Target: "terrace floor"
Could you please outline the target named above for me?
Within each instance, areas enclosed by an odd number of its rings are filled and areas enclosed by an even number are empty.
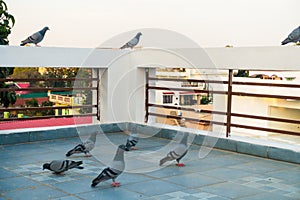
[[[97,135],[96,148],[91,152],[94,156],[89,158],[79,155],[68,158],[74,160],[83,160],[84,170],[74,169],[68,171],[63,175],[56,175],[42,169],[42,164],[55,159],[65,159],[65,153],[76,144],[80,142],[80,138],[74,138],[0,146],[0,200],[35,199],[60,199],[64,200],[83,199],[128,199],[132,200],[137,199],[153,200],[158,199],[190,200],[203,199],[215,200],[236,199],[241,200],[252,199],[270,199],[274,200],[295,199],[300,199],[300,165],[225,151],[213,149],[203,158],[199,158],[200,146],[192,145],[187,155],[182,160],[187,166],[179,168],[173,162],[163,167],[157,166],[162,155],[154,153],[158,150],[164,151],[170,140],[158,138],[141,138],[137,146],[138,150],[125,153],[126,171],[116,179],[122,184],[118,188],[111,187],[111,180],[99,184],[94,188],[90,187],[92,181],[113,157],[116,149],[111,144],[120,144],[126,142],[127,135],[122,132],[105,134],[110,142]]]

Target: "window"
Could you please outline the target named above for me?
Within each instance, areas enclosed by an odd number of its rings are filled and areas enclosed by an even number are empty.
[[[173,103],[173,95],[163,95],[163,101],[164,105],[166,103]]]

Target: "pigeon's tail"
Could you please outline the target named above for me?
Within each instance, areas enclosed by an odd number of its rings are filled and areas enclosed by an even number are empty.
[[[288,38],[287,38],[283,41],[282,41],[281,45],[284,45],[289,43],[290,42],[292,41]]]
[[[68,157],[76,153],[84,153],[86,148],[85,147],[83,144],[78,144],[78,145],[74,147],[74,148],[67,152],[66,156]]]
[[[164,158],[160,160],[159,165],[160,166],[161,166],[166,162],[171,160],[170,157],[167,156],[165,157]]]
[[[126,44],[119,48],[122,49],[129,48],[129,46],[127,42]]]
[[[127,149],[128,151],[137,144],[138,141],[136,139],[132,139],[132,140],[127,139],[126,147],[126,151]]]
[[[23,46],[27,44],[28,43],[21,43],[20,46]]]
[[[75,168],[79,169],[83,169],[85,168],[81,166],[79,166],[83,164],[83,161],[72,161],[70,164],[69,169]]]

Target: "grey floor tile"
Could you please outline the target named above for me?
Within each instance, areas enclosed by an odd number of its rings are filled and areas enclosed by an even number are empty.
[[[258,194],[263,192],[253,188],[252,188],[245,186],[232,183],[231,184],[226,182],[224,183],[220,183],[213,185],[205,186],[200,189],[206,192],[220,196],[226,197],[231,199],[244,197]]]
[[[56,188],[61,190],[62,191],[72,194],[76,194],[86,192],[93,191],[93,188],[91,187],[92,179],[86,178],[80,178],[82,179],[77,179],[75,180],[58,183],[54,185],[52,185]],[[105,183],[102,185],[106,184],[106,188],[107,187],[107,183]],[[98,184],[101,185],[101,184],[102,183]]]
[[[286,170],[281,170],[277,171],[274,171],[267,174],[269,175],[276,178],[281,179],[285,181],[285,183],[293,184],[293,183],[297,184],[295,183],[300,183],[300,171]]]
[[[181,190],[183,190],[185,187],[174,184],[169,182],[158,180],[149,180],[151,181],[146,181],[142,183],[135,183],[131,184],[123,185],[123,187],[135,192],[141,193],[142,195],[149,196],[159,195],[162,194],[176,191]]]
[[[162,178],[174,176],[185,174],[186,174],[185,168],[187,167],[181,167],[183,168],[177,167],[175,164],[171,166],[167,166],[157,170],[147,173],[146,174],[147,176],[155,178]]]
[[[144,196],[141,194],[124,189],[120,186],[121,187],[101,189],[96,189],[93,191],[85,193],[78,194],[79,197],[87,200],[94,199],[100,199],[119,200],[133,200],[142,199]]]
[[[28,197],[33,200],[35,199],[38,200],[45,200],[60,197],[62,197],[66,195],[67,194],[57,190],[56,190],[46,186],[40,186],[36,187],[31,187],[12,191],[4,193],[5,197],[9,199],[18,200],[23,200],[27,198]]]
[[[1,167],[0,168],[0,179],[13,177],[20,176],[18,174],[11,171],[5,169]]]
[[[293,198],[284,196],[283,195],[279,195],[275,193],[266,192],[258,194],[245,197],[240,198],[237,200],[266,200],[270,199],[275,200],[293,200]]]
[[[10,177],[12,178],[0,179],[0,192],[10,191],[13,190],[25,188],[34,187],[38,186],[39,184],[26,178],[22,177]]]
[[[248,172],[237,169],[227,168],[216,168],[218,169],[207,170],[209,171],[200,172],[200,174],[202,174],[213,177],[220,179],[224,181],[233,181],[237,179],[242,179],[240,178],[251,176],[252,174]]]
[[[167,178],[162,179],[162,180],[174,183],[188,188],[200,188],[204,186],[224,182],[223,180],[217,179],[213,177],[206,176],[202,174],[192,173],[189,174],[179,175]]]

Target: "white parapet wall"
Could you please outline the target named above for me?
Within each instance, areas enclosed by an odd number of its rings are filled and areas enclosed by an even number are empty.
[[[100,68],[101,86],[101,122],[115,122],[124,121],[143,122],[145,113],[144,98],[145,100],[145,69],[150,68],[165,67],[182,67],[195,69],[214,69],[212,70],[225,69],[272,70],[300,70],[300,46],[254,47],[214,48],[197,49],[193,48],[171,49],[167,49],[143,48],[131,50],[80,48],[37,47],[0,46],[0,67],[79,67]]]

